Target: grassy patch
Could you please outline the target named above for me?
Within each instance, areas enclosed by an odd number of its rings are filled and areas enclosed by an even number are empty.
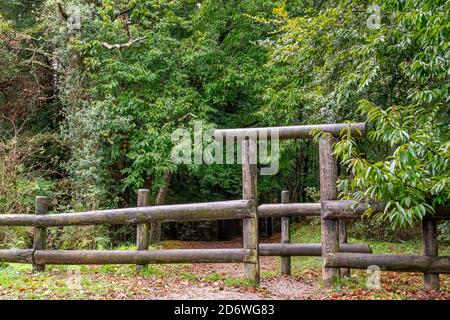
[[[177,274],[183,278],[183,279],[191,281],[215,282],[222,282],[226,286],[230,287],[239,286],[253,286],[253,283],[248,279],[240,277],[231,277],[214,272],[207,274],[202,275],[185,272],[180,272]]]
[[[320,225],[307,225],[293,224],[292,226],[291,243],[320,243],[321,241]],[[291,260],[292,271],[294,275],[298,275],[302,270],[307,269],[320,269],[322,261],[320,257],[292,257]]]

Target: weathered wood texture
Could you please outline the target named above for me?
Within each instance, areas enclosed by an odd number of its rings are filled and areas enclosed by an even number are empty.
[[[137,250],[148,250],[149,242],[149,223],[144,223],[142,224],[137,224],[137,232],[136,236],[137,246]],[[148,206],[149,193],[149,189],[139,189],[138,192],[137,203],[137,207],[144,207]],[[136,271],[140,272],[144,270],[145,265],[136,265]]]
[[[320,216],[321,210],[321,203],[280,203],[278,204],[261,204],[258,208],[258,213],[259,217],[282,217],[287,216]]]
[[[336,182],[337,178],[337,163],[332,153],[332,143],[331,138],[325,137],[320,140],[319,145],[320,190],[320,197],[321,201],[334,200],[337,196]],[[322,254],[324,258],[327,253],[339,252],[339,245],[338,222],[337,220],[324,219],[324,212],[321,212],[321,226]],[[325,287],[332,287],[335,280],[339,278],[339,269],[327,266],[326,266],[324,260],[322,270],[322,278]]]
[[[245,249],[251,250],[253,263],[247,263],[244,265],[245,271],[245,277],[253,282],[257,286],[259,286],[260,280],[260,273],[259,256],[258,252],[259,248],[258,244],[259,242],[258,214],[257,201],[257,165],[252,163],[251,164],[251,159],[257,152],[255,140],[244,140],[242,143],[242,173],[243,195],[243,200],[250,200],[254,205],[253,210],[250,210],[251,218],[243,219],[243,245]]]
[[[368,207],[364,204],[359,203],[354,209],[353,207],[355,202],[351,200],[334,200],[332,201],[322,201],[322,210],[324,219],[356,219],[361,217],[361,216]],[[382,211],[382,206],[373,204],[369,207],[376,212]]]
[[[240,262],[247,261],[250,263],[254,260],[250,255],[252,250],[236,249],[209,249],[177,249],[175,250],[162,250],[150,251],[162,257],[170,257],[166,259],[178,259],[177,262],[181,263],[185,262],[182,257],[186,256],[186,263],[192,258],[192,254],[196,257],[206,258],[212,252],[219,250],[218,256],[225,254],[230,255],[224,259],[235,259],[240,260],[235,262]],[[259,254],[262,256],[321,256],[321,244],[317,243],[313,244],[273,243],[261,243],[259,246]],[[105,251],[96,250],[92,251],[86,250],[70,250],[64,251],[38,250],[35,255],[42,257],[41,252],[45,252],[44,257],[50,256],[50,252],[57,252],[62,257],[70,257],[74,260],[76,256],[83,256],[83,251],[91,258],[79,258],[82,259],[96,259],[91,256],[99,255],[99,260],[106,261],[104,257],[109,255],[113,256],[119,256],[119,259],[126,259],[123,257],[135,257],[133,251]],[[33,249],[2,249],[0,252],[0,262],[21,263],[33,263]],[[371,248],[366,244],[343,244],[340,250],[343,252],[360,253],[372,253]],[[249,255],[243,261],[238,259],[243,251]],[[152,253],[146,257],[151,257],[151,259],[156,259]],[[174,258],[169,254],[169,252],[175,251]],[[138,252],[139,258],[145,250]],[[131,252],[127,255],[123,252]],[[217,255],[212,254],[213,258]],[[203,255],[198,252],[204,252]],[[138,258],[129,258],[133,260]]]
[[[32,249],[4,249],[0,250],[0,262],[21,263],[33,263],[33,254],[34,250]]]
[[[33,250],[45,250],[46,248],[47,229],[44,227],[34,227],[34,233]],[[42,217],[47,215],[48,209],[47,201],[47,197],[37,196],[35,200],[35,217]],[[33,263],[33,272],[41,272],[45,270],[45,264],[39,264]]]
[[[422,220],[422,244],[423,256],[435,257],[438,256],[437,230],[437,220]],[[424,281],[424,288],[427,290],[435,290],[439,289],[439,274],[429,273],[424,273],[423,277]]]
[[[340,250],[338,251],[342,251],[342,246],[348,242],[346,220],[342,219],[339,219],[338,222],[339,238],[339,242]],[[341,277],[349,277],[350,275],[350,269],[348,268],[340,268],[340,273]]]
[[[250,217],[250,208],[253,210],[255,204],[245,200],[228,201],[203,203],[132,208],[117,209],[76,213],[66,213],[46,215],[30,215],[26,214],[16,215],[0,215],[0,225],[7,226],[27,226],[48,227],[78,225],[119,224],[128,224],[147,223],[153,221],[169,222],[176,221],[191,221],[214,220],[239,219]]]
[[[214,137],[219,140],[221,139],[232,140],[241,140],[247,137],[267,137],[268,140],[273,137],[282,140],[291,139],[312,138],[314,130],[319,130],[336,136],[340,136],[340,132],[344,129],[349,127],[353,135],[357,136],[365,134],[365,123],[345,123],[343,124],[308,125],[296,126],[270,127],[262,128],[229,129],[223,129],[215,130]]]
[[[367,269],[369,266],[374,265],[378,266],[381,270],[389,271],[410,272],[439,273],[450,274],[450,256],[431,257],[425,256],[396,255],[378,254],[346,253],[328,253],[325,258],[325,265],[329,267],[344,267],[362,269]]]
[[[293,243],[286,244],[270,243],[259,243],[259,252],[260,256],[322,256],[321,244],[317,243],[309,243],[305,244]],[[364,253],[372,253],[371,247],[366,244],[342,244],[340,250],[341,252]]]
[[[140,265],[145,264],[182,263],[252,263],[252,251],[243,249],[172,249],[170,250],[132,251],[110,250],[93,251],[83,250],[58,250],[36,251],[34,255],[34,262],[42,264],[136,264]]]
[[[289,217],[281,217],[281,243],[286,243],[286,244],[291,242]],[[280,258],[280,262],[281,274],[290,275],[291,273],[291,260],[290,256],[283,256]],[[284,205],[285,204],[289,203],[289,191],[282,191],[281,196],[281,201]]]

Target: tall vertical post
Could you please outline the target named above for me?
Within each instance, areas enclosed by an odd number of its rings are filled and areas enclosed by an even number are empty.
[[[137,224],[137,233],[136,237],[137,245],[137,250],[148,250],[149,242],[149,223],[143,223],[141,224]],[[148,206],[149,190],[147,189],[139,189],[138,192],[137,203],[137,207],[144,207]],[[143,271],[146,265],[136,265],[136,271],[139,272]]]
[[[422,247],[424,256],[438,256],[437,231],[437,221],[433,219],[422,219]],[[439,289],[439,274],[424,273],[423,277],[424,281],[424,288],[427,290],[435,290]]]
[[[320,197],[321,201],[330,200],[335,200],[337,196],[336,182],[337,178],[337,162],[332,153],[332,142],[330,137],[323,137],[319,143],[319,156],[320,178]],[[322,276],[323,282],[325,287],[332,287],[335,280],[339,278],[339,268],[333,268],[325,267],[325,260],[324,258],[327,253],[339,252],[339,240],[338,221],[334,219],[323,219],[324,213],[322,209],[321,216],[321,230],[322,252],[323,259]]]
[[[255,159],[256,151],[256,141],[252,139],[244,139],[242,142],[242,171],[243,193],[243,200],[253,200],[251,212],[252,217],[243,219],[243,245],[245,249],[250,249],[252,253],[251,256],[251,262],[245,263],[245,277],[252,282],[255,286],[259,286],[260,280],[259,252],[259,237],[257,205],[257,164],[250,160]]]
[[[290,235],[290,228],[289,217],[281,217],[281,243],[289,243],[291,242]],[[281,268],[281,274],[287,275],[291,275],[291,257],[289,256],[282,256],[280,260]],[[289,191],[282,191],[281,196],[281,203],[289,203]]]
[[[344,219],[340,219],[338,220],[339,240],[339,244],[346,244],[348,241],[347,231],[346,220]],[[350,269],[348,268],[340,268],[340,273],[341,277],[349,277],[350,275]]]
[[[46,248],[47,229],[44,227],[34,227],[34,233],[33,250],[45,250]],[[35,215],[44,215],[48,213],[47,197],[43,196],[37,196],[35,199]],[[32,268],[34,272],[41,272],[45,271],[45,265],[39,264],[33,264]]]

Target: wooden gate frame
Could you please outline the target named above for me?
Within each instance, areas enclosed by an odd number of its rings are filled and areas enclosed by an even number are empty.
[[[381,270],[413,272],[423,272],[425,289],[439,289],[439,273],[450,273],[450,256],[438,256],[437,235],[437,220],[450,220],[449,206],[438,207],[435,215],[424,217],[422,224],[423,256],[417,256],[372,254],[370,247],[364,244],[347,244],[346,220],[359,218],[366,208],[363,204],[354,205],[352,201],[338,201],[336,192],[337,162],[332,152],[332,141],[329,136],[339,136],[342,130],[350,130],[354,137],[365,133],[365,123],[335,124],[281,127],[215,130],[221,136],[242,137],[242,166],[243,200],[160,206],[148,206],[149,190],[143,189],[138,191],[137,207],[131,208],[93,211],[78,213],[65,213],[48,215],[47,197],[36,196],[35,214],[0,214],[0,226],[34,226],[33,249],[18,249],[0,250],[0,262],[31,263],[35,272],[45,271],[45,264],[135,264],[140,272],[147,263],[245,263],[245,278],[257,286],[260,281],[260,271],[259,256],[281,256],[281,274],[291,274],[290,256],[322,256],[322,279],[326,287],[331,287],[340,276],[349,274],[349,268],[365,269],[376,264]],[[319,142],[320,180],[320,203],[289,203],[288,192],[282,192],[282,204],[258,204],[257,181],[257,165],[251,162],[252,152],[256,152],[256,137],[262,135],[268,140],[275,132],[279,140],[309,138],[318,130],[327,133]],[[233,249],[192,249],[148,250],[149,241],[148,236],[149,222],[160,222],[222,220],[227,219],[243,219],[243,248]],[[46,250],[47,227],[101,224],[137,224],[137,251],[103,250]],[[321,244],[290,244],[288,216],[321,215]],[[258,233],[258,221],[260,217],[282,217],[282,235],[280,244],[259,244]],[[382,210],[381,206],[372,206],[372,210]]]

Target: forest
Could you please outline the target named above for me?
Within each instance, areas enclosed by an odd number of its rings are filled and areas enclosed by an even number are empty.
[[[376,249],[413,252],[420,250],[420,223],[425,216],[435,214],[436,208],[450,205],[450,1],[446,0],[329,0],[0,0],[0,214],[34,214],[36,196],[47,196],[50,214],[107,209],[136,207],[139,189],[150,189],[150,205],[166,205],[242,199],[241,164],[175,164],[171,156],[174,145],[172,134],[177,129],[193,130],[200,122],[203,130],[365,122],[366,135],[360,139],[344,130],[333,145],[333,152],[338,160],[338,199],[383,204],[383,211],[366,210],[362,218],[349,222],[348,229],[353,239],[362,239]],[[288,190],[292,203],[311,203],[320,201],[319,156],[316,139],[280,141],[279,171],[274,175],[258,176],[258,199],[260,203],[280,203],[282,190]],[[239,220],[151,223],[150,242],[155,246],[203,245],[240,241],[242,234]],[[67,250],[128,248],[137,242],[134,225],[60,227],[48,229],[47,248]],[[29,227],[0,227],[0,249],[31,248],[34,231]],[[320,240],[320,217],[294,217],[290,220],[294,240]],[[18,290],[31,284],[9,285],[23,281],[24,275],[0,260],[0,295],[24,296]],[[280,230],[279,218],[265,218],[259,222],[259,236],[263,242],[276,238]],[[217,273],[204,278],[189,275],[189,266],[182,281],[218,282],[220,286],[241,286],[239,282]],[[450,221],[441,221],[437,226],[440,253],[450,255]],[[306,271],[297,276],[304,280],[317,278],[317,263],[307,258],[297,263]],[[441,288],[430,297],[449,299],[450,278],[443,274]],[[401,282],[408,290],[414,281],[403,275],[386,279],[392,287]],[[125,271],[105,267],[110,275],[100,272],[99,278],[117,277]],[[381,298],[402,298],[403,294],[389,287]],[[372,294],[346,283],[358,297],[370,298]],[[176,274],[178,269],[155,268],[149,274]],[[107,291],[107,298],[125,298],[128,293]],[[339,299],[341,293],[329,293],[329,299]],[[414,288],[413,297],[424,294]],[[24,298],[42,297],[38,292]],[[137,298],[151,293],[137,292]],[[57,297],[65,297],[66,293],[56,292]]]

